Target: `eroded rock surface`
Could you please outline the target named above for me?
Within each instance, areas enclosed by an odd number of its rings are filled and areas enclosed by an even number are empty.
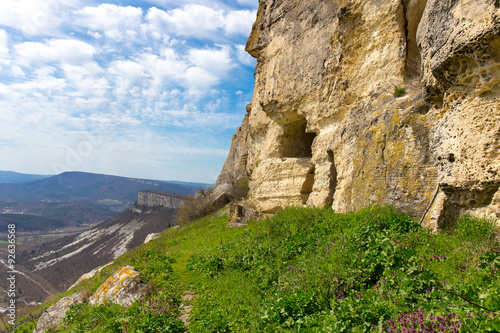
[[[367,0],[335,1],[261,0],[256,20],[246,50],[257,59],[254,94],[248,113],[233,140],[232,148],[217,184],[221,186],[243,174],[250,178],[250,201],[262,212],[272,212],[289,205],[330,206],[338,212],[352,211],[371,204],[391,204],[415,216],[423,217],[424,225],[435,228],[462,212],[500,218],[500,56],[500,9],[496,0]],[[396,97],[395,89],[404,89],[404,93]]]

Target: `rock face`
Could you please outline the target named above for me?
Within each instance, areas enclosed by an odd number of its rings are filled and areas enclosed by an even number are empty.
[[[257,59],[254,94],[248,113],[233,139],[232,148],[216,185],[223,186],[242,176],[250,178],[250,202],[262,212],[272,212],[289,205],[330,206],[340,213],[355,210],[371,204],[390,204],[421,218],[425,225],[435,228],[446,223],[458,214],[466,212],[500,219],[500,8],[496,0],[340,0],[336,1],[260,0],[257,18],[247,44],[247,51]],[[405,93],[394,94],[397,88]]]
[[[138,196],[137,205],[141,206],[152,207],[162,207],[175,209],[179,207],[181,203],[185,196],[168,193],[152,191],[143,191],[139,192]]]
[[[71,305],[79,304],[84,302],[86,300],[86,296],[83,292],[79,292],[70,296],[65,297],[61,299],[55,304],[44,311],[41,316],[33,333],[42,333],[48,330],[50,327],[59,325],[63,320],[66,314],[69,310]]]
[[[89,298],[88,303],[91,305],[100,305],[107,301],[118,304],[122,306],[130,306],[135,301],[147,295],[150,289],[147,284],[142,283],[138,272],[132,267],[127,265],[121,268],[117,271],[101,285],[93,295]]]

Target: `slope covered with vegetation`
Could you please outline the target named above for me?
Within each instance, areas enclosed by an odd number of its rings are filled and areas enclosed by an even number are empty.
[[[119,267],[129,263],[142,273],[143,279],[152,283],[155,292],[127,309],[116,306],[101,306],[77,305],[69,312],[58,332],[359,332],[500,332],[500,251],[497,231],[493,223],[463,216],[453,228],[434,234],[422,228],[411,218],[386,207],[373,207],[345,215],[326,210],[289,208],[268,220],[252,222],[242,228],[228,228],[225,216],[204,218],[185,227],[168,230],[159,238],[121,257],[95,277],[78,287],[92,292]],[[181,298],[188,291],[195,294],[187,328],[179,321]],[[15,328],[17,332],[32,332],[37,318],[26,316],[23,324]]]

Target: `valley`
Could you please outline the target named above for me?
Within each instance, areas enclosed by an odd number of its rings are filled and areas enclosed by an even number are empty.
[[[0,287],[7,290],[8,264],[8,225],[16,225],[16,260],[15,264],[17,295],[17,303],[21,306],[33,306],[68,288],[83,274],[108,263],[124,253],[143,243],[148,235],[157,233],[178,224],[176,209],[185,195],[197,192],[202,184],[191,184],[179,182],[165,182],[77,172],[71,172],[26,183],[0,184],[0,230],[6,230],[0,233]],[[1,293],[0,298],[0,308],[6,308],[9,300],[6,293]]]

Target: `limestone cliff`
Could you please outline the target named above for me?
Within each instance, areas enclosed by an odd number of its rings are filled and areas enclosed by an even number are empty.
[[[250,178],[250,199],[260,211],[271,212],[288,205],[330,206],[340,212],[355,210],[370,204],[392,204],[415,216],[423,217],[423,224],[436,228],[458,213],[470,212],[500,219],[500,138],[500,6],[496,0],[309,0],[260,0],[258,13],[246,49],[257,61],[253,99],[242,126],[233,140],[232,149],[217,184],[221,186],[242,175]]]
[[[143,191],[139,192],[138,196],[137,205],[141,206],[150,207],[162,207],[175,209],[179,207],[181,203],[185,196],[175,194],[160,192],[152,191],[146,190],[148,191]]]

